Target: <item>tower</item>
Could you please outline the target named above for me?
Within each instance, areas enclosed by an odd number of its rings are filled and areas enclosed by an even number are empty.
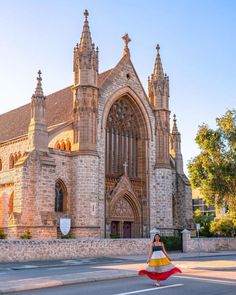
[[[148,89],[149,99],[153,109],[155,115],[156,123],[156,131],[155,129],[156,137],[156,166],[169,168],[170,165],[169,154],[169,119],[170,112],[169,107],[169,78],[163,71],[159,50],[161,46],[157,45],[156,50],[157,50],[156,57],[153,74],[151,76],[148,80]]]
[[[161,46],[157,45],[156,48],[156,56],[153,74],[151,76],[148,80],[148,90],[149,100],[153,110],[155,118],[155,140],[156,150],[155,167],[154,171],[155,175],[155,193],[151,201],[152,205],[150,207],[150,218],[151,228],[155,226],[162,228],[173,228],[172,193],[172,171],[170,166],[169,145],[170,126],[169,119],[170,114],[169,105],[169,77],[164,73],[159,52]]]
[[[45,119],[45,97],[43,93],[42,85],[41,81],[42,82],[41,72],[39,69],[38,74],[37,81],[37,85],[35,91],[36,92],[32,95],[31,102],[31,118],[30,123],[28,129],[28,150],[30,151],[34,150],[47,151],[48,149],[48,134],[47,127]]]
[[[72,88],[73,94],[74,134],[74,141],[79,144],[79,150],[82,152],[96,152],[97,124],[98,98],[98,50],[92,42],[89,26],[88,19],[89,12],[86,9],[84,13],[85,18],[80,42],[74,49],[74,64],[73,68],[74,74],[74,84]]]

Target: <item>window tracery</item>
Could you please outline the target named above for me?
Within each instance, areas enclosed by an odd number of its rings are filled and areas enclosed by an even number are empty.
[[[121,175],[124,171],[124,163],[126,162],[128,166],[127,174],[132,177],[138,177],[138,151],[139,129],[138,121],[134,111],[131,105],[127,99],[123,98],[115,102],[110,111],[108,116],[106,128],[106,174],[111,175]]]

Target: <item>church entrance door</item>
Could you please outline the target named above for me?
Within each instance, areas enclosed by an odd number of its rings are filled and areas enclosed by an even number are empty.
[[[119,222],[117,221],[112,221],[111,224],[111,237],[115,238],[118,237],[119,237]]]
[[[131,222],[124,222],[123,225],[123,238],[131,238]]]

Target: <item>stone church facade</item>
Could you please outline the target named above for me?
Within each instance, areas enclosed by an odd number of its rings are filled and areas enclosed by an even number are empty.
[[[192,196],[189,182],[183,171],[183,163],[181,151],[181,138],[174,115],[172,131],[170,130],[169,79],[163,70],[158,45],[153,73],[148,79],[148,94],[146,94],[132,63],[128,45],[130,40],[127,34],[123,37],[125,45],[122,57],[115,67],[103,73],[99,73],[99,52],[92,42],[88,19],[88,12],[84,11],[85,18],[80,43],[75,46],[73,67],[74,75],[73,85],[45,97],[43,93],[41,72],[38,73],[36,89],[30,103],[0,116],[0,227],[12,238],[19,237],[28,228],[33,237],[44,238],[56,238],[59,234],[58,226],[60,217],[71,217],[71,234],[75,237],[98,237],[105,238],[116,237],[129,238],[148,237],[150,231],[154,226],[173,232],[174,228],[189,228],[192,223]]]

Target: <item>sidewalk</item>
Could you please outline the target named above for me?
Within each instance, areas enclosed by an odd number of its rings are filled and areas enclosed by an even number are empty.
[[[63,274],[51,275],[43,277],[28,278],[19,280],[12,280],[1,282],[0,290],[0,294],[4,294],[12,292],[16,292],[44,288],[61,286],[65,285],[108,280],[133,277],[137,276],[137,271],[146,265],[147,256],[141,255],[136,256],[119,256],[107,258],[97,258],[60,261],[40,261],[16,263],[0,263],[0,271],[18,269],[44,268],[61,267],[65,266],[65,261],[67,266],[84,265],[89,264],[96,268],[96,271],[77,272],[68,274]],[[226,256],[235,255],[236,251],[221,251],[223,252],[197,253],[169,253],[173,262],[186,258],[210,257],[219,256]],[[110,264],[112,260],[113,264]],[[102,265],[98,264],[101,262]],[[101,268],[101,270],[97,269]]]

